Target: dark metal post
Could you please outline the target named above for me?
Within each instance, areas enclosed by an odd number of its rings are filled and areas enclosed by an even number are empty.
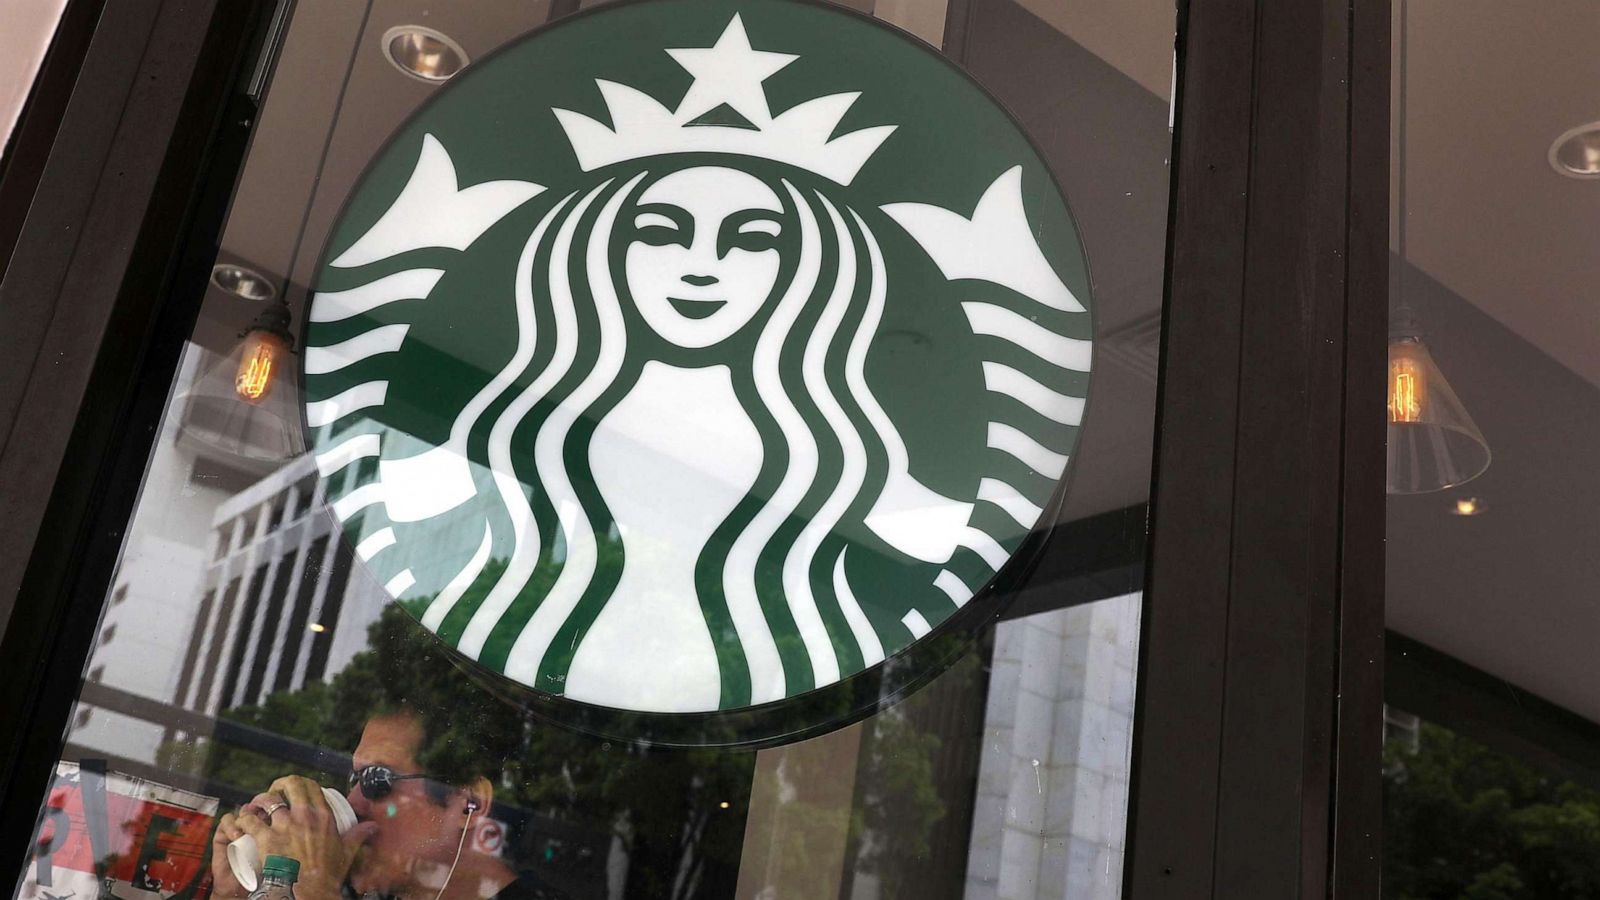
[[[1194,0],[1181,13],[1180,82],[1150,568],[1143,639],[1126,891],[1133,898],[1365,898],[1376,896],[1383,571],[1382,395],[1387,224],[1387,4],[1378,0]]]

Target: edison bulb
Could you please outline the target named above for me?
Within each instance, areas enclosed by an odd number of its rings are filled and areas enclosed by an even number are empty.
[[[239,352],[240,360],[235,381],[235,391],[243,401],[254,404],[263,399],[270,391],[287,350],[285,342],[278,336],[263,330],[253,330],[247,334],[241,343]]]
[[[1390,344],[1389,363],[1388,414],[1390,423],[1415,423],[1421,421],[1427,396],[1426,366],[1420,357],[1421,345],[1415,341],[1407,339]]]

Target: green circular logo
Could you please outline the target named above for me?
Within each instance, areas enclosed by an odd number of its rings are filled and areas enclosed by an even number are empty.
[[[309,312],[303,362],[307,429],[334,511],[364,564],[419,621],[462,655],[533,690],[598,707],[648,714],[716,713],[786,701],[900,658],[983,592],[1036,526],[1045,527],[1076,440],[1089,376],[1091,328],[1087,271],[1071,217],[1044,164],[1011,118],[955,67],[918,41],[847,11],[795,0],[656,0],[604,9],[531,34],[462,72],[397,132],[363,177],[332,233]]]

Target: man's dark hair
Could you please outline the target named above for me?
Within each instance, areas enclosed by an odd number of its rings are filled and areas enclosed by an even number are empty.
[[[520,777],[529,726],[525,713],[493,694],[482,681],[484,677],[451,658],[448,650],[399,606],[391,604],[369,630],[371,649],[336,681],[333,716],[354,726],[349,745],[354,746],[367,721],[387,715],[407,714],[420,724],[424,733],[415,758],[433,780],[464,788],[480,775],[499,786]],[[352,672],[358,665],[367,671]]]

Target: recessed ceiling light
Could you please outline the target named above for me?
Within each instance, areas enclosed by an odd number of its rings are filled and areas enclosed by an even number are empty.
[[[456,41],[433,29],[417,25],[401,25],[389,29],[382,37],[382,47],[385,58],[403,73],[420,80],[435,83],[447,80],[467,65],[469,59],[465,51]]]
[[[1462,497],[1455,500],[1451,511],[1452,515],[1463,516],[1475,516],[1483,513],[1483,503],[1478,497]]]
[[[262,302],[272,299],[276,294],[276,288],[270,280],[260,273],[248,268],[233,264],[223,263],[213,266],[210,278],[212,284],[224,291],[247,300]]]
[[[1561,135],[1552,145],[1548,157],[1552,166],[1559,173],[1572,178],[1591,179],[1600,178],[1600,121],[1573,128]]]

